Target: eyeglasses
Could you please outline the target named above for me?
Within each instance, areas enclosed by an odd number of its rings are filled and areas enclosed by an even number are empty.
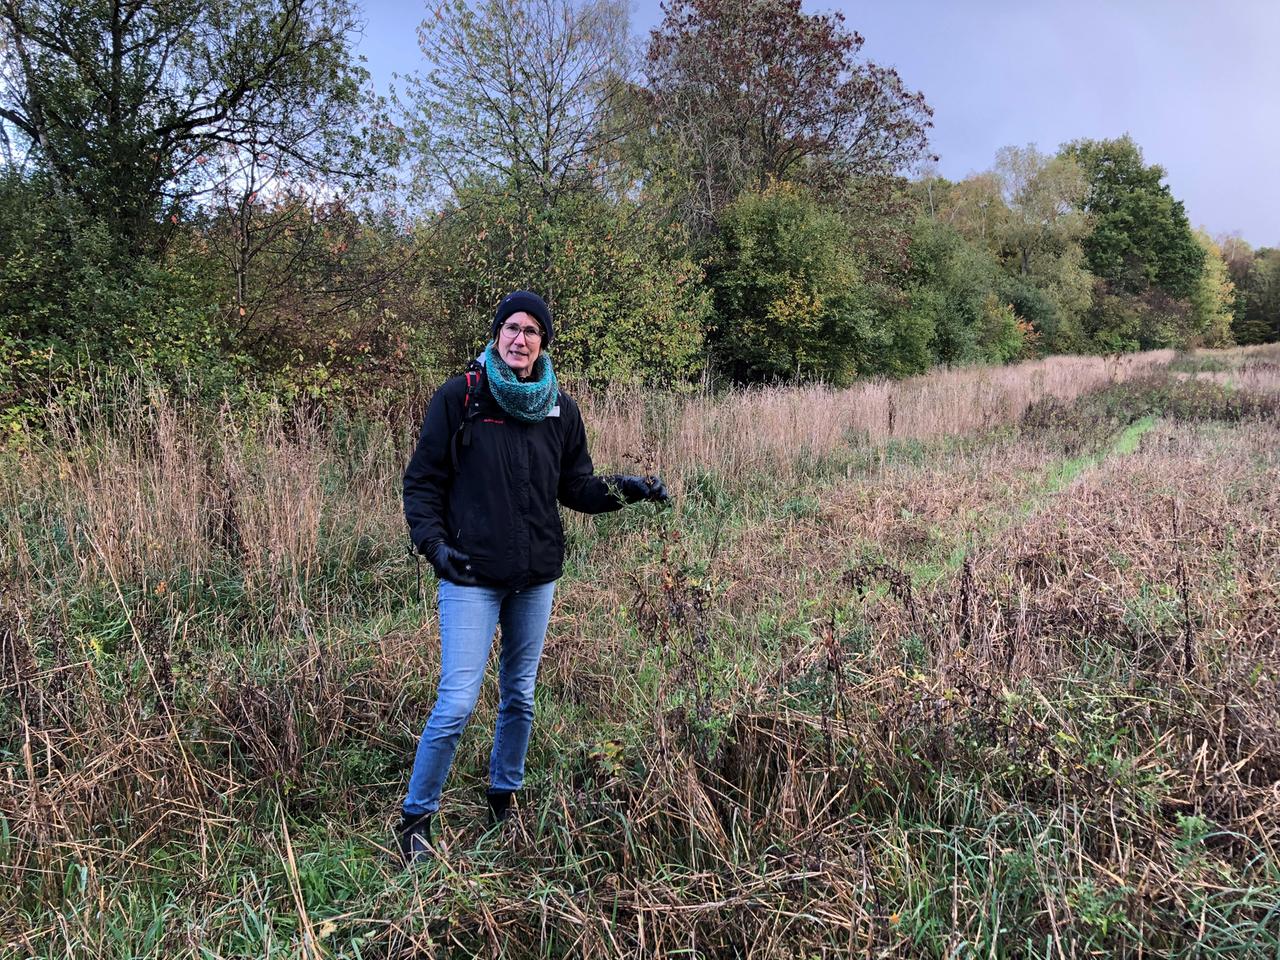
[[[514,340],[518,335],[523,334],[526,341],[528,342],[540,340],[542,335],[541,331],[538,327],[530,326],[522,326],[516,323],[506,323],[501,328],[502,334],[509,339]]]

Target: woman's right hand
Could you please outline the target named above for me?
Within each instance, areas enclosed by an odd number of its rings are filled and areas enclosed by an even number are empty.
[[[480,583],[472,572],[471,557],[453,548],[443,541],[436,541],[424,545],[422,552],[427,556],[438,578],[464,586],[476,586]]]

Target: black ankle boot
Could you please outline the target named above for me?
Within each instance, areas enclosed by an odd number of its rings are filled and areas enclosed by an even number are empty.
[[[495,825],[503,822],[508,818],[513,796],[513,791],[503,791],[487,790],[486,795],[489,811],[489,825]]]
[[[433,840],[434,814],[430,812],[416,815],[405,814],[403,810],[396,830],[400,855],[405,866],[410,867],[429,859],[434,855]]]

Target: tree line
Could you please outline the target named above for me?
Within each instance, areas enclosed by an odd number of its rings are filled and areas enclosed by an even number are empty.
[[[798,0],[670,0],[660,24],[642,41],[629,36],[625,0],[441,0],[418,28],[423,65],[389,97],[376,97],[354,51],[361,20],[352,0],[5,0],[0,18],[0,406],[11,429],[53,389],[73,388],[87,367],[141,366],[173,383],[212,393],[253,390],[324,399],[375,397],[454,370],[480,346],[493,303],[512,287],[539,290],[557,313],[556,363],[564,375],[593,382],[626,379],[681,386],[702,379],[750,383],[912,375],[939,363],[1006,362],[1050,352],[1103,352],[1271,341],[1280,337],[1280,251],[1192,230],[1183,207],[1132,138],[1072,141],[1047,154],[1031,146],[1000,149],[989,171],[954,182],[936,175],[928,141],[932,112],[923,94],[861,52],[865,40],[837,14],[806,13]]]

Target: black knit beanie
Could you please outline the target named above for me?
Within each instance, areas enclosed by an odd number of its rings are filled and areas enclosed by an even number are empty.
[[[544,300],[536,294],[528,291],[519,290],[510,293],[502,299],[497,308],[491,329],[491,338],[496,341],[499,329],[506,320],[515,313],[524,312],[533,317],[541,326],[544,334],[542,347],[549,345],[553,337],[553,328],[551,312]]]

